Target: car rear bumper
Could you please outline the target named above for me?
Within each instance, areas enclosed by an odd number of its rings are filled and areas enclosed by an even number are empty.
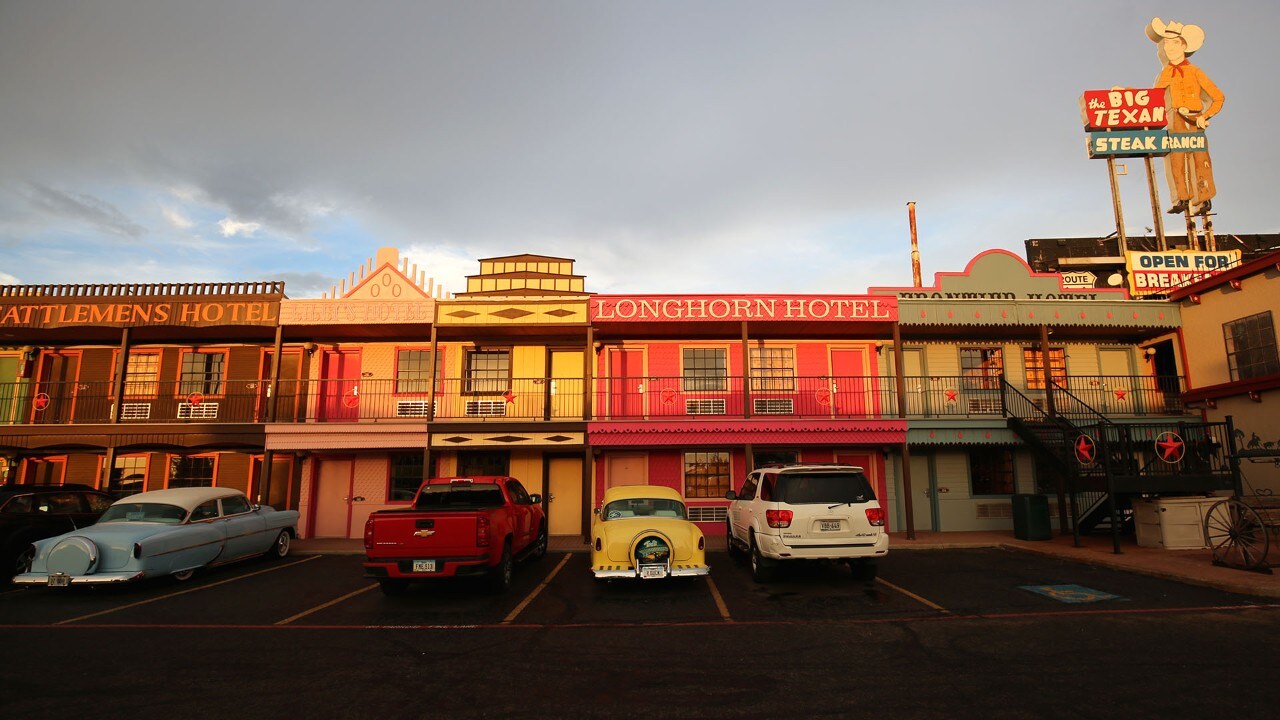
[[[877,557],[887,555],[890,539],[887,534],[882,533],[872,538],[860,538],[855,541],[851,541],[789,545],[778,536],[766,535],[757,536],[761,554],[767,558],[784,560],[793,559],[836,559]]]
[[[370,561],[364,563],[365,577],[383,579],[390,578],[413,579],[425,579],[441,577],[451,577],[481,574],[489,570],[490,562],[488,556],[461,558],[422,558]],[[412,570],[414,560],[423,560],[432,559],[436,560],[438,570],[430,572],[416,572]]]
[[[597,579],[634,579],[639,578],[639,571],[635,568],[619,568],[615,566],[605,566],[591,569],[593,574]],[[668,571],[667,577],[695,577],[709,574],[710,568],[706,565],[685,565],[677,564]]]
[[[90,575],[67,577],[67,586],[96,585],[130,582],[141,579],[146,575],[143,571],[126,571],[120,572],[97,573]],[[27,573],[14,577],[12,583],[20,585],[49,586],[49,575],[45,573]]]

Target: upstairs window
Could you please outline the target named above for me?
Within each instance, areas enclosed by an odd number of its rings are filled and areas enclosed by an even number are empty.
[[[1280,358],[1277,353],[1277,342],[1271,312],[1267,311],[1223,324],[1230,381],[1246,380],[1280,372]]]
[[[1046,388],[1043,354],[1039,348],[1024,348],[1023,353],[1026,378],[1026,388],[1034,390],[1042,390]],[[1050,378],[1057,384],[1065,387],[1067,380],[1065,365],[1065,350],[1061,348],[1049,348]]]
[[[474,394],[500,394],[510,389],[510,350],[475,350],[467,354],[466,374],[464,392]]]
[[[751,390],[758,391],[795,392],[796,386],[795,349],[790,348],[751,347],[750,358],[752,374]]]
[[[1003,365],[1002,348],[996,347],[961,347],[960,351],[960,364],[963,386],[964,390],[984,390],[999,389],[999,379],[1003,374]]]
[[[426,394],[431,380],[432,367],[434,363],[435,391],[440,394],[443,385],[442,360],[443,353],[437,352],[432,363],[432,352],[428,350],[401,350],[397,356],[396,383],[396,392],[408,394]]]
[[[682,389],[687,392],[708,391],[727,392],[727,351],[722,348],[685,348],[682,352]]]
[[[190,352],[183,355],[179,380],[178,395],[183,396],[193,393],[200,393],[206,395],[221,395],[223,390],[223,381],[226,356],[224,352]]]
[[[160,354],[152,352],[130,352],[127,360],[124,393],[128,397],[155,397],[158,389]]]

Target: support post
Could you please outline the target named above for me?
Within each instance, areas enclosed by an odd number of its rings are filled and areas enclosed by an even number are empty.
[[[1106,157],[1113,205],[1113,210],[1119,244],[1119,249],[1122,254],[1127,250],[1127,239],[1125,234],[1124,223],[1121,201],[1116,176],[1116,166],[1114,157]]]
[[[105,492],[111,492],[111,474],[114,468],[116,456],[116,450],[114,446],[108,446],[105,451],[102,469],[98,487]],[[144,480],[144,491],[146,490]]]
[[[584,544],[588,544],[590,540],[590,532],[592,509],[596,503],[593,494],[593,484],[592,480],[594,476],[593,451],[589,444],[584,446],[584,451],[582,467],[582,484],[581,535]]]
[[[127,370],[127,361],[130,350],[130,328],[126,327],[122,329],[120,349],[116,359],[115,374],[113,385],[113,402],[109,420],[110,424],[117,424],[121,415],[124,396],[125,377]]]
[[[257,495],[257,504],[262,505],[269,504],[273,465],[274,463],[274,450],[266,449],[264,451]]]
[[[748,325],[747,321],[741,321],[741,360],[743,371],[743,385],[742,390],[744,418],[750,418],[752,414],[751,409],[751,395],[750,388],[752,375],[751,371],[748,330]]]
[[[429,395],[430,399],[427,410],[427,419],[429,423],[435,419],[436,393],[436,378],[437,357],[439,352],[437,330],[436,326],[432,325],[430,332],[430,355],[431,359],[429,371],[429,386],[430,390]],[[426,472],[425,465],[424,472]]]
[[[912,540],[916,539],[914,522],[909,443],[904,436],[904,441],[901,445],[903,484],[903,505],[907,535],[908,539]],[[906,404],[905,363],[900,326],[898,322],[894,322],[892,326],[895,362],[896,390],[898,397],[898,418],[906,419]]]
[[[583,384],[582,392],[583,396],[583,422],[589,422],[593,416],[593,394],[595,359],[594,340],[594,330],[593,326],[588,326],[586,334],[586,345],[584,353]]]
[[[1151,155],[1144,158],[1151,203],[1153,222],[1153,227],[1156,233],[1158,244],[1158,249],[1162,252],[1167,251],[1167,244],[1164,232],[1162,215],[1159,202],[1159,194],[1154,167],[1154,163]],[[1122,253],[1126,248],[1121,248]]]
[[[274,423],[277,416],[277,404],[280,368],[282,364],[281,359],[283,340],[283,326],[277,326],[275,335],[268,391],[268,398],[266,410],[266,422]]]

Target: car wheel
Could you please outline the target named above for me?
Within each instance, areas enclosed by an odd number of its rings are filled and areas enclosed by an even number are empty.
[[[726,518],[726,547],[728,554],[732,557],[737,555],[739,551],[734,541],[734,537],[732,531],[732,526],[730,521]]]
[[[386,596],[397,596],[403,594],[407,589],[408,585],[408,581],[404,579],[379,579],[379,584],[381,592]]]
[[[852,576],[855,580],[866,581],[872,581],[877,577],[878,566],[874,561],[866,559],[848,560]]]
[[[755,582],[760,583],[767,583],[773,579],[776,566],[774,561],[762,556],[756,543],[753,535],[750,540],[750,560],[752,577]]]
[[[490,570],[487,578],[490,590],[496,593],[503,593],[509,588],[512,579],[513,565],[510,542],[504,544],[503,553],[499,563]]]
[[[547,530],[543,525],[534,544],[534,548],[531,555],[535,559],[539,559],[543,557],[547,554],[549,540]]]
[[[195,569],[188,569],[175,572],[171,574],[171,577],[178,582],[184,582],[191,579],[195,573]]]
[[[13,576],[29,572],[32,566],[35,554],[35,549],[33,545],[29,545],[19,552],[11,567]]]
[[[291,536],[288,530],[281,530],[277,536],[272,546],[268,551],[268,555],[273,558],[280,559],[285,558],[289,553],[291,545]]]

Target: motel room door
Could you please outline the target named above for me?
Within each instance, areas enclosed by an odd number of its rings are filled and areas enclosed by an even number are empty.
[[[41,355],[36,390],[31,403],[32,423],[37,424],[70,422],[75,401],[80,357],[78,353],[47,352]]]
[[[322,358],[318,416],[319,421],[332,422],[355,421],[359,418],[361,358],[359,349],[345,351],[325,351]]]
[[[347,458],[323,458],[315,460],[318,464],[313,496],[315,524],[310,536],[318,538],[342,538],[351,537],[350,532],[351,506],[354,478],[354,460]]]
[[[548,534],[553,535],[581,535],[583,510],[582,486],[583,482],[582,473],[583,457],[553,457],[548,460],[547,489]]]
[[[643,363],[644,359],[643,349],[610,348],[609,408],[611,419],[630,418],[643,418],[645,409],[645,384]]]
[[[548,390],[548,419],[581,419],[583,411],[583,390],[584,356],[582,350],[567,350],[553,349],[550,353],[550,380]]]
[[[837,417],[863,417],[875,407],[874,399],[869,391],[867,372],[866,351],[860,348],[834,349],[830,350],[832,371],[831,386],[831,406],[833,415]]]

